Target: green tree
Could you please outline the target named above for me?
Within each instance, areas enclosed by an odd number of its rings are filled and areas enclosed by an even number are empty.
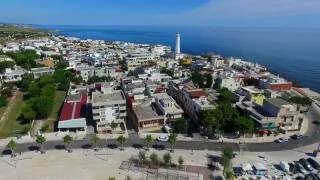
[[[205,87],[204,83],[204,79],[202,75],[197,71],[193,72],[191,75],[191,79],[194,84],[198,87],[200,88],[204,88]]]
[[[96,152],[98,149],[98,143],[100,139],[95,133],[91,138],[91,142],[95,149]]]
[[[27,93],[29,98],[34,97],[38,97],[40,96],[40,92],[41,92],[40,86],[38,82],[31,82],[28,87]]]
[[[226,172],[230,171],[232,166],[232,162],[231,161],[234,157],[234,153],[232,148],[226,147],[222,150],[222,160],[223,170],[223,174],[226,175]]]
[[[139,161],[142,165],[145,161],[146,163],[146,155],[145,151],[139,151],[138,157],[139,159]]]
[[[43,151],[42,151],[42,147],[45,142],[46,142],[46,138],[45,137],[41,135],[37,135],[36,138],[36,142],[39,146],[39,150],[42,152],[45,152]]]
[[[55,85],[53,84],[49,84],[45,85],[45,86],[41,88],[41,91],[40,96],[47,97],[51,99],[54,99],[55,93]]]
[[[171,157],[170,153],[165,153],[163,156],[163,160],[165,167],[167,167],[168,168],[171,164]]]
[[[180,169],[181,168],[184,162],[184,158],[183,160],[182,156],[179,156],[178,162],[179,164]]]
[[[110,125],[110,126],[113,132],[114,130],[115,129],[118,127],[118,123],[117,123],[113,121],[112,121]]]
[[[0,62],[0,73],[4,73],[6,68],[11,68],[11,70],[14,66],[16,64],[12,61],[4,61]]]
[[[3,107],[7,105],[7,101],[6,97],[5,97],[1,95],[0,96],[0,107]]]
[[[69,135],[65,135],[63,138],[63,141],[65,145],[68,152],[71,152],[69,148],[69,147],[73,140],[73,137]]]
[[[31,107],[36,113],[36,117],[40,119],[47,118],[51,112],[53,105],[53,99],[51,99],[47,97],[36,97],[30,100],[32,105]]]
[[[154,137],[153,139],[152,135],[146,135],[146,137],[144,139],[146,146],[146,150],[149,150],[149,146],[154,142]]]
[[[176,119],[178,120],[174,121],[172,126],[173,128],[173,132],[176,133],[186,133],[187,131],[187,123],[186,125],[187,121],[183,118],[179,118],[181,119]]]
[[[121,149],[119,149],[123,151],[124,150],[123,145],[127,140],[124,136],[120,135],[117,139],[117,140],[121,146]]]
[[[218,89],[219,95],[219,102],[224,103],[231,103],[232,94],[231,90],[230,92],[227,88],[223,88],[219,90]]]
[[[29,86],[32,82],[33,80],[34,82],[34,78],[33,74],[26,73],[28,74],[24,74],[22,77],[21,81],[19,81],[17,85],[20,89],[21,90],[25,92],[28,90]]]
[[[40,131],[43,132],[47,132],[49,128],[49,124],[47,123],[45,123],[45,124],[41,126]]]
[[[158,166],[159,164],[159,158],[157,154],[153,152],[150,156],[149,158],[152,164]]]
[[[109,177],[108,180],[116,180],[116,178],[114,177]]]
[[[12,138],[7,145],[7,149],[8,147],[11,151],[11,154],[13,158],[15,156],[15,152],[17,147],[17,144]]]
[[[171,147],[171,152],[175,151],[174,150],[175,145],[177,140],[177,134],[173,133],[172,132],[169,136],[169,137],[168,141]]]
[[[25,123],[31,123],[31,121],[35,119],[36,115],[36,113],[31,107],[30,103],[27,103],[22,107],[21,112],[21,116],[20,116],[24,122]]]
[[[253,120],[247,117],[242,116],[238,116],[240,117],[234,119],[235,122],[234,123],[235,127],[233,128],[236,129],[242,133],[243,134],[248,133],[252,133],[254,129],[254,124]]]
[[[213,78],[211,74],[207,74],[205,75],[206,79],[206,88],[211,88],[211,87],[213,83]]]

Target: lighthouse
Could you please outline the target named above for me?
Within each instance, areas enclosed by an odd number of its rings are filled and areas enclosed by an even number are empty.
[[[180,47],[180,33],[177,33],[176,36],[176,41],[175,56],[176,61],[177,60],[183,58],[183,54],[181,54]]]
[[[176,45],[175,52],[176,54],[180,54],[180,35],[178,32],[176,35]]]

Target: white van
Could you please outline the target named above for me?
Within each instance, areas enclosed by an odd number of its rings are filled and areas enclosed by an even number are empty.
[[[289,171],[290,173],[290,167],[288,163],[284,161],[281,161],[280,164],[280,166],[283,171],[288,173]]]

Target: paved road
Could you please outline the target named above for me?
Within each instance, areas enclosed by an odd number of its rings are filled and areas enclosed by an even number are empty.
[[[312,119],[309,123],[309,127],[305,137],[296,141],[291,139],[287,142],[282,144],[278,144],[273,142],[265,143],[255,143],[243,144],[239,145],[235,143],[205,142],[207,141],[177,141],[175,148],[177,149],[200,150],[221,150],[225,147],[232,147],[235,151],[239,151],[240,148],[246,151],[259,152],[278,151],[283,150],[287,150],[305,146],[320,142],[320,125],[316,125],[311,122],[317,118],[320,118],[318,114],[312,111],[308,113],[309,118]],[[124,145],[125,148],[131,146],[139,148],[143,146],[144,142],[136,135],[130,133],[128,141]],[[76,140],[71,144],[70,148],[75,149],[83,148],[84,149],[88,148],[92,148],[89,135],[88,137],[82,140]],[[63,142],[61,141],[51,141],[46,143],[42,146],[43,150],[58,149],[64,149]],[[99,141],[98,146],[100,148],[104,147],[113,148],[117,148],[119,145],[115,139],[108,139]],[[36,143],[26,143],[24,144],[18,144],[17,148],[17,152],[24,152],[32,150],[37,150],[37,146]],[[165,149],[169,149],[170,145],[166,142],[155,142],[153,146],[154,148]],[[0,149],[4,149],[3,154],[10,153],[5,147],[0,148]]]

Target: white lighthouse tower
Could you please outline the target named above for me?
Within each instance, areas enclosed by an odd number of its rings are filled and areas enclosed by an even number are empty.
[[[180,47],[180,33],[177,33],[176,36],[176,41],[175,56],[176,61],[177,60],[183,58],[183,54],[181,54]]]
[[[176,45],[175,52],[176,54],[180,54],[180,35],[178,32],[176,35]]]

